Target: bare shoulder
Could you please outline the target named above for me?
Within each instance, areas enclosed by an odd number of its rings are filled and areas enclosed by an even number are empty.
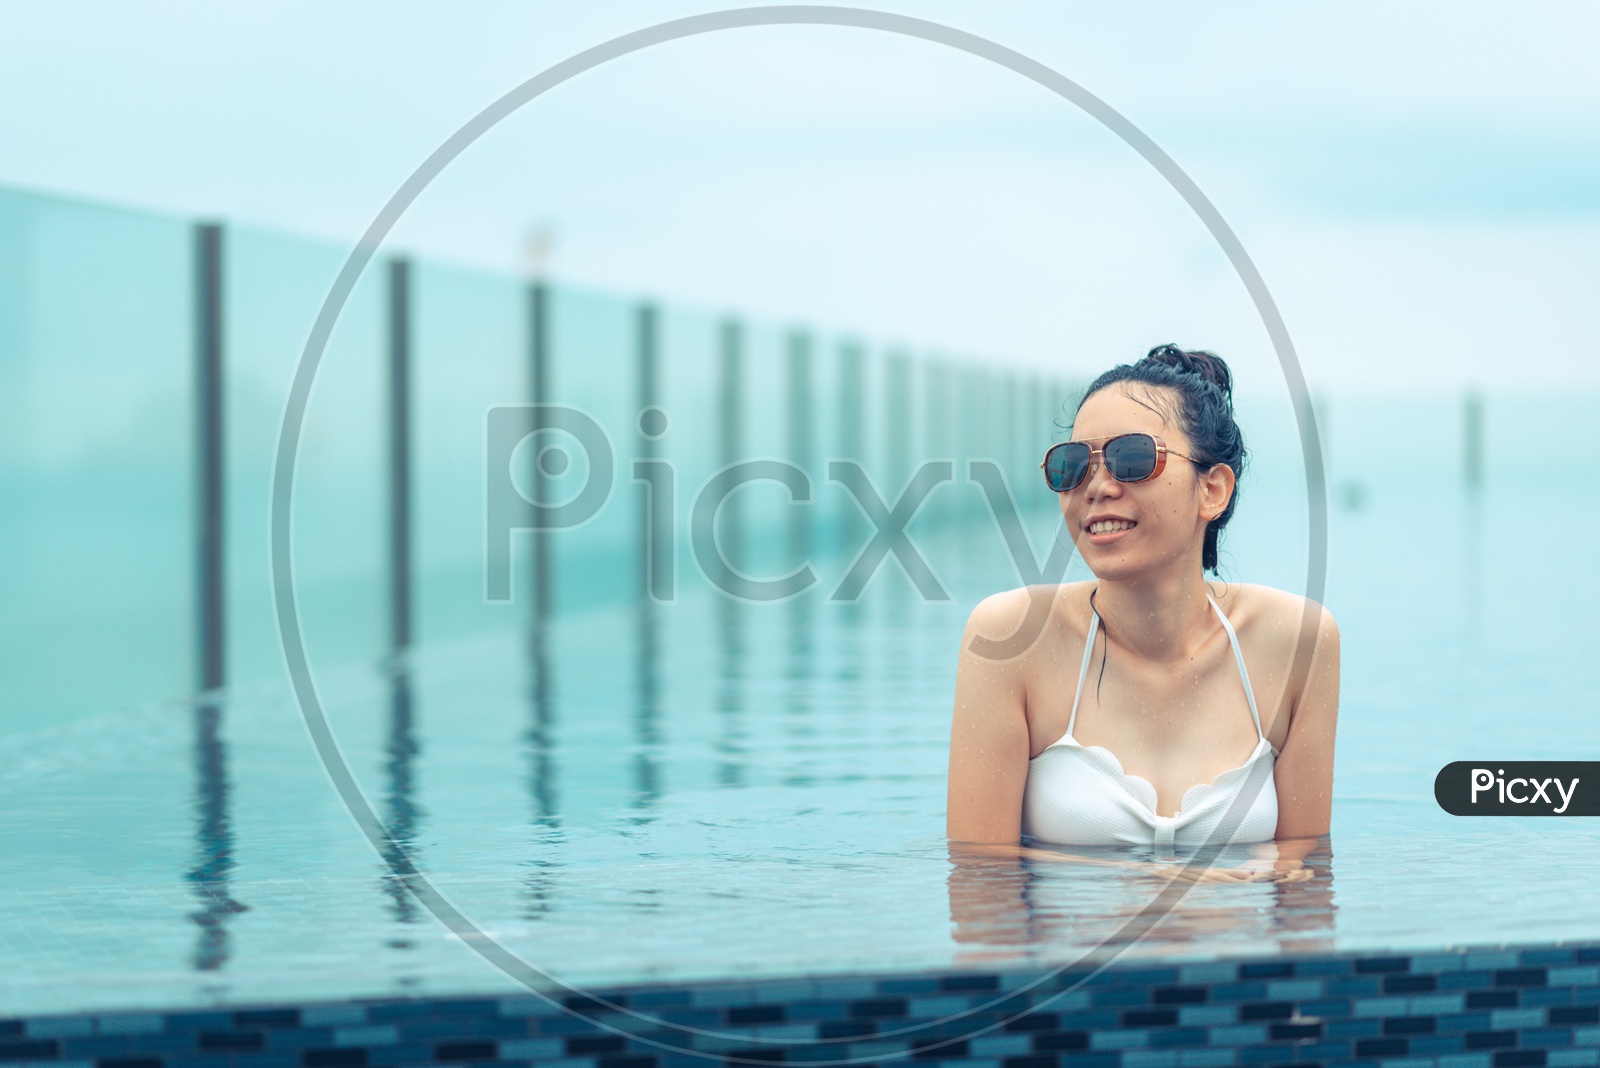
[[[1246,650],[1254,649],[1256,662],[1278,667],[1291,723],[1304,721],[1331,724],[1337,713],[1340,650],[1337,624],[1327,607],[1301,595],[1259,584],[1228,584],[1237,615],[1236,629]],[[1236,613],[1223,603],[1224,612],[1234,618]]]
[[[1031,585],[991,594],[976,605],[969,616],[963,646],[969,650],[975,640],[980,643],[999,643],[1026,635],[1028,640],[1012,652],[1016,655],[1035,652],[1041,644],[1035,639],[1064,628],[1081,636],[1087,631],[1089,608],[1088,595],[1094,584],[1084,581],[1071,583]]]
[[[1330,610],[1324,605],[1304,596],[1266,585],[1247,583],[1226,583],[1223,594],[1217,597],[1219,603],[1241,634],[1248,631],[1260,645],[1287,652],[1300,642],[1303,634],[1312,638],[1319,646],[1338,639],[1337,624]]]

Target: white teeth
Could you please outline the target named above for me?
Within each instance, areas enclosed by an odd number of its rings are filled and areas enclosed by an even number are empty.
[[[1089,529],[1091,533],[1096,534],[1127,529],[1135,525],[1132,521],[1121,520],[1105,520],[1092,523]]]

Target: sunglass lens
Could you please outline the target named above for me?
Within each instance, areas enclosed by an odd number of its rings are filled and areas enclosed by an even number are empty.
[[[1107,442],[1104,448],[1105,461],[1112,476],[1120,481],[1134,482],[1149,478],[1155,469],[1157,458],[1156,446],[1153,438],[1147,434],[1137,433],[1122,436]]]
[[[1089,447],[1082,443],[1069,442],[1056,445],[1047,452],[1045,466],[1046,479],[1050,489],[1056,492],[1065,492],[1077,486],[1082,480],[1086,472],[1091,454]]]

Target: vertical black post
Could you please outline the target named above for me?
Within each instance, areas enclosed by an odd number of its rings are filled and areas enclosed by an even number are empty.
[[[1475,390],[1469,390],[1465,398],[1464,411],[1464,472],[1466,484],[1470,490],[1480,488],[1483,478],[1483,443],[1484,425],[1482,397]]]
[[[222,969],[229,958],[228,918],[248,908],[233,898],[230,891],[233,840],[229,820],[226,752],[221,730],[222,704],[214,692],[226,684],[225,639],[225,450],[223,356],[223,227],[217,223],[198,223],[194,228],[195,387],[196,659],[196,686],[203,696],[195,709],[196,804],[198,859],[188,874],[201,906],[189,916],[201,929],[192,964],[199,971]]]
[[[390,637],[391,652],[400,653],[410,646],[412,637],[412,582],[410,506],[410,396],[411,334],[410,330],[411,274],[408,261],[398,257],[389,263],[388,398],[388,447]]]
[[[718,780],[725,786],[745,785],[745,755],[742,693],[744,641],[743,605],[731,594],[724,590],[717,602],[718,634],[721,653],[717,707],[722,726],[715,748],[722,754]],[[720,330],[718,420],[720,431],[718,462],[721,468],[740,461],[743,451],[743,330],[737,319],[725,319]],[[728,536],[726,540],[728,563],[736,568],[744,563],[744,528],[736,495],[721,503]]]
[[[660,402],[658,321],[659,314],[654,305],[645,302],[639,306],[636,313],[636,352],[637,410],[658,406]],[[644,448],[653,455],[658,451],[655,439],[646,437]]]
[[[644,303],[636,309],[636,389],[635,417],[638,421],[637,457],[647,464],[657,459],[661,451],[659,425],[654,417],[647,419],[643,413],[660,405],[658,322],[658,311],[652,304]],[[652,590],[652,575],[659,576],[664,568],[670,568],[673,561],[666,554],[670,549],[670,538],[660,538],[658,527],[652,520],[651,509],[672,508],[673,501],[655,499],[662,488],[658,482],[651,482],[646,489],[647,498],[639,518],[639,588],[641,597],[648,598]],[[632,476],[638,480],[637,468]],[[651,475],[656,473],[652,464]]]
[[[865,419],[867,392],[865,354],[859,343],[849,342],[840,347],[839,354],[839,394],[837,402],[839,434],[838,456],[866,466],[867,452],[865,438]],[[857,543],[866,533],[867,520],[853,501],[847,501],[840,506],[837,548],[847,555],[860,547]]]
[[[547,622],[554,605],[549,531],[536,528],[532,533],[532,606],[529,647],[531,717],[524,741],[530,762],[528,784],[536,824],[549,827],[560,825],[560,814],[554,727],[557,711],[557,691],[550,635]],[[534,404],[550,403],[552,397],[552,362],[549,341],[550,302],[548,285],[536,279],[527,288],[529,399]],[[535,493],[543,494],[543,481],[536,468],[530,474]],[[530,892],[538,902],[543,902],[544,889],[530,885]],[[536,420],[533,428],[537,430],[542,420]]]
[[[826,477],[825,472],[816,470],[813,452],[813,394],[810,338],[804,331],[796,330],[789,333],[787,349],[787,422],[789,459],[809,475],[813,485],[813,501],[817,495],[816,483]],[[811,531],[812,509],[794,506],[790,510],[790,548],[792,560],[797,564],[809,557],[812,547]]]
[[[528,287],[529,371],[529,392],[531,404],[545,404],[551,401],[551,375],[549,343],[549,289],[544,281],[534,281]],[[550,550],[548,532],[536,529],[533,533],[532,602],[535,619],[542,622],[549,616],[554,604],[553,591],[551,587]],[[531,474],[530,483],[538,493],[543,491],[542,477],[536,468]]]
[[[218,689],[225,684],[224,480],[225,476],[223,386],[222,226],[205,222],[194,227],[195,300],[196,532],[198,555],[196,581],[197,689],[202,692]]]
[[[742,409],[743,381],[743,332],[739,321],[730,318],[724,321],[720,330],[718,421],[720,432],[718,460],[719,467],[725,467],[741,459],[743,448],[743,414]],[[728,533],[729,563],[736,567],[743,563],[743,526],[738,497],[731,497],[721,505]]]
[[[924,411],[921,460],[944,458],[946,454],[944,443],[948,428],[947,418],[944,412],[945,398],[944,366],[941,361],[931,358],[924,363]],[[952,498],[947,496],[938,504],[929,504],[930,517],[942,525]],[[959,468],[954,471],[958,483],[964,478],[964,473]]]
[[[656,417],[643,414],[660,406],[658,311],[651,303],[641,303],[636,312],[636,418],[638,422],[637,456],[655,477],[646,486],[639,518],[639,587],[636,605],[637,679],[635,785],[632,807],[646,809],[658,802],[662,791],[660,748],[664,736],[661,729],[660,626],[652,591],[662,585],[660,576],[673,566],[671,536],[664,537],[652,512],[665,508],[671,516],[673,482],[660,479],[654,463],[662,450],[659,439],[664,430]],[[633,465],[633,479],[639,480],[640,464]]]
[[[888,355],[885,362],[885,419],[887,470],[883,473],[885,497],[893,501],[910,477],[912,418],[912,371],[910,358],[903,352],[895,352]]]
[[[1018,489],[1021,471],[1023,416],[1024,409],[1022,384],[1019,375],[1013,370],[1007,370],[1005,378],[1006,393],[1005,432],[1005,463],[1007,476]]]

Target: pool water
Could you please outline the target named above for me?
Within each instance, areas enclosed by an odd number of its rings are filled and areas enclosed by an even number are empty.
[[[924,603],[891,560],[858,604],[827,603],[820,591],[783,604],[737,604],[691,588],[677,605],[615,605],[564,614],[538,634],[503,631],[421,648],[402,666],[319,666],[317,678],[343,753],[371,804],[404,847],[392,868],[363,838],[312,751],[300,713],[282,683],[237,689],[212,710],[176,704],[124,709],[0,738],[0,1000],[9,1014],[382,994],[518,989],[405,889],[408,863],[475,928],[540,971],[569,983],[1059,963],[1110,939],[1166,885],[1149,871],[1000,861],[951,863],[943,835],[945,773],[955,653],[966,614],[982,594],[1018,583],[981,522],[920,535],[953,599]],[[1126,954],[1182,958],[1535,942],[1591,937],[1600,930],[1600,821],[1450,817],[1433,802],[1433,776],[1454,759],[1600,758],[1593,693],[1600,692],[1594,481],[1522,477],[1514,467],[1477,490],[1357,461],[1334,473],[1327,597],[1344,633],[1333,830],[1308,882],[1196,885]],[[1224,543],[1234,577],[1303,584],[1305,526],[1265,488],[1247,503],[1258,515]],[[1158,859],[1146,849],[1098,851],[1130,859]],[[1240,846],[1217,862],[1246,863],[1254,850]],[[1051,529],[1047,513],[1032,520],[1038,545]]]

